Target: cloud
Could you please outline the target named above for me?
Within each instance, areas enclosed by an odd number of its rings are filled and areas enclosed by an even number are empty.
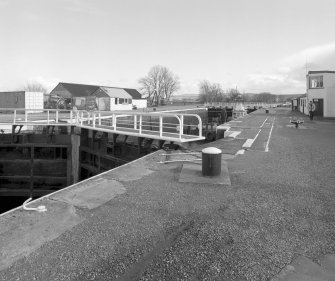
[[[194,79],[190,80],[180,79],[180,88],[175,94],[175,95],[182,94],[198,94],[199,85],[201,81],[202,80]]]
[[[310,64],[312,67],[329,68],[335,69],[335,60],[334,62],[335,54],[335,42],[332,43],[311,47],[303,50],[297,53],[287,57],[283,59],[283,63],[290,65],[307,65],[308,69]]]
[[[0,6],[1,8],[6,7],[9,5],[9,0],[0,0]]]
[[[35,22],[39,20],[39,16],[35,13],[33,12],[25,11],[20,13],[21,18],[22,18],[28,21],[35,21]]]
[[[301,81],[300,79],[296,79],[288,74],[276,73],[278,74],[253,74],[249,75],[246,90],[252,92],[270,92],[274,94],[301,94],[305,92],[305,82]]]
[[[102,15],[106,13],[104,10],[100,9],[97,8],[96,5],[89,5],[87,1],[79,0],[64,0],[65,5],[63,6],[65,10],[66,10],[73,13],[85,14],[96,15]],[[95,4],[94,3],[93,0],[91,3]]]
[[[269,73],[253,73],[248,75],[246,89],[248,89],[252,92],[270,92],[274,94],[298,94],[305,93],[306,89],[306,70],[335,70],[335,43],[330,43],[328,44],[320,45],[304,49],[280,60],[274,70]]]

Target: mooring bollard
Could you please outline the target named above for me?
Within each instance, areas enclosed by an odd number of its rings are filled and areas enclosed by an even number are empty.
[[[221,173],[221,160],[222,152],[220,149],[213,147],[209,147],[202,150],[202,175],[205,176],[219,176]]]
[[[229,128],[225,126],[221,125],[219,126],[217,126],[216,129],[216,139],[221,139],[225,137],[225,133]]]

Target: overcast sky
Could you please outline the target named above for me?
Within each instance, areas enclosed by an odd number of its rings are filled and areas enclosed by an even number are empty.
[[[152,66],[159,64],[167,67],[180,77],[182,87],[179,93],[198,93],[198,83],[204,79],[221,84],[224,89],[237,87],[242,92],[270,92],[274,94],[300,94],[305,93],[306,60],[308,70],[335,70],[335,0],[165,0],[0,0],[0,90],[19,90],[25,83],[36,81],[42,83],[50,90],[59,82],[68,82],[134,88],[139,88],[138,79],[146,75]]]

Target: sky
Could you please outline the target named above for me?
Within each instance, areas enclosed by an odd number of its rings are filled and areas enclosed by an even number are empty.
[[[200,81],[207,80],[213,83],[220,83],[223,89],[236,88],[243,93],[270,92],[274,94],[302,94],[306,92],[306,70],[335,70],[335,0],[158,0],[0,0],[0,91],[12,91],[22,89],[25,84],[37,82],[42,84],[50,91],[60,82],[89,84],[131,88],[140,88],[138,80],[147,75],[151,67],[158,65],[167,67],[180,78],[181,86],[179,94],[197,94]]]

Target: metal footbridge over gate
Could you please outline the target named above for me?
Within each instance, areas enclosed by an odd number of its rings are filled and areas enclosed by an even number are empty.
[[[95,111],[91,112],[80,110],[33,109],[0,109],[0,125],[25,126],[34,126],[38,125],[51,126],[72,126],[110,133],[162,140],[176,142],[191,142],[206,139],[202,135],[202,128],[203,126],[201,118],[195,114],[175,113],[166,113],[154,112],[150,113],[140,112],[117,112]]]

